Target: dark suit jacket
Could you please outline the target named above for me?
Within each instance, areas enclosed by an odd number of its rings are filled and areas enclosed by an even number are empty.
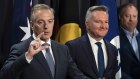
[[[89,77],[91,77],[93,79],[98,79],[99,76],[98,71],[96,64],[95,58],[93,53],[89,39],[87,35],[85,35],[83,36],[78,38],[72,41],[66,43],[66,44],[69,48],[70,49],[70,53],[73,59],[76,63],[78,67],[83,73]],[[107,48],[108,62],[107,60],[108,64],[107,62],[107,67],[104,74],[105,79],[115,79],[116,70],[117,64],[117,51],[116,47],[109,43],[105,41],[105,44]]]
[[[135,55],[134,51],[127,37],[126,36],[126,35],[122,29],[120,27],[120,35],[119,33],[120,37],[120,49],[121,63],[121,68],[124,73],[129,76],[133,78],[134,79],[140,79],[140,62]],[[137,38],[136,36],[137,39],[139,51],[140,53],[140,34],[138,34]]]
[[[0,79],[53,79],[47,63],[43,54],[42,53],[42,52],[39,53],[34,56],[33,59],[30,64],[28,64],[25,58],[25,53],[28,49],[30,42],[34,39],[31,37],[25,41],[15,45],[11,48],[11,52],[9,57],[7,61],[6,61],[4,66],[3,67],[0,72]],[[75,64],[70,56],[69,51],[67,46],[59,44],[51,40],[52,51],[53,51],[55,62],[55,75],[54,79],[66,79],[67,75],[70,79],[86,79],[86,78],[77,68]]]

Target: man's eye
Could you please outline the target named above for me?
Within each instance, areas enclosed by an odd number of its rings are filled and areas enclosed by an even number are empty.
[[[132,17],[137,18],[137,16],[135,15]]]
[[[99,23],[101,21],[94,21],[95,23]]]
[[[125,15],[125,17],[129,17],[129,15]]]
[[[48,20],[49,23],[51,23],[55,20]]]
[[[41,21],[39,21],[38,24],[43,24],[43,22]]]
[[[105,23],[108,23],[108,21],[105,21]]]
[[[44,25],[44,23],[45,22],[41,21],[36,22],[39,24],[37,25]]]

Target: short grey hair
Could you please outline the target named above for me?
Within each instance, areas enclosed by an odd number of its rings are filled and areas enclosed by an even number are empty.
[[[30,20],[33,21],[35,21],[36,20],[35,13],[40,10],[50,10],[54,16],[55,11],[54,10],[54,9],[49,6],[45,4],[36,4],[36,5],[32,7],[31,12]]]
[[[106,6],[102,5],[100,6],[92,6],[88,9],[86,14],[85,21],[87,21],[90,17],[91,19],[91,13],[95,11],[105,11],[108,15],[109,13],[108,12],[108,8]]]

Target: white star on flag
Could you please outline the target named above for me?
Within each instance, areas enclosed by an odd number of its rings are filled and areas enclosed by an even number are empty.
[[[28,18],[27,19],[27,26],[29,27],[24,27],[20,26],[21,30],[23,30],[25,33],[24,37],[20,40],[23,41],[27,39],[31,36],[30,24]]]

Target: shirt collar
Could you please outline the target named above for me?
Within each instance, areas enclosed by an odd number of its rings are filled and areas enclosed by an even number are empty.
[[[132,33],[121,27],[124,31],[126,35],[128,35],[132,36]],[[135,27],[134,32],[134,36],[137,36],[139,32],[138,31]]]
[[[91,43],[92,44],[96,44],[94,43],[99,42],[104,43],[102,38],[100,41],[97,41],[87,33],[88,36]]]

